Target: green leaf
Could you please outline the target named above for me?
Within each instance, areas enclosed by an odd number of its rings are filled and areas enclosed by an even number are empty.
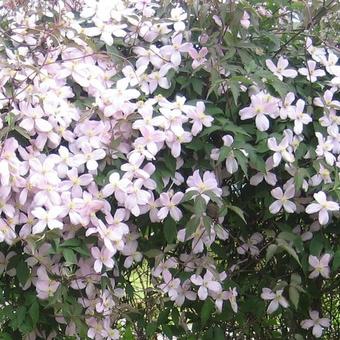
[[[239,207],[227,204],[226,203],[226,208],[232,211],[238,215],[245,223],[247,223],[245,218],[244,213]]]
[[[225,160],[228,156],[230,153],[232,149],[231,147],[226,146],[222,146],[219,151],[219,153],[218,164]]]
[[[224,340],[225,338],[225,334],[222,328],[220,327],[215,326],[214,329],[214,340]]]
[[[32,305],[30,307],[28,312],[32,321],[33,325],[34,328],[39,319],[39,303],[36,301],[34,301]]]
[[[242,151],[238,150],[235,150],[234,153],[237,160],[237,161],[246,177],[248,178],[248,160],[247,158]]]
[[[279,239],[277,240],[280,248],[284,250],[290,255],[294,258],[301,268],[301,263],[298,256],[296,252],[286,241]]]
[[[185,232],[185,237],[186,239],[190,237],[197,229],[200,223],[200,218],[194,215],[191,218],[187,223],[185,227],[186,231]]]
[[[340,266],[340,249],[339,249],[335,252],[332,265],[332,269],[333,271],[337,271],[337,270]]]
[[[26,314],[26,307],[22,306],[19,306],[16,312],[16,319],[17,325],[20,329],[20,327],[24,322]]]
[[[163,254],[163,252],[158,249],[151,249],[145,252],[144,253],[145,256],[150,258],[154,258],[158,256]]]
[[[77,247],[81,246],[81,240],[76,238],[72,238],[74,239],[69,239],[65,241],[61,244],[59,246],[60,248],[67,247],[65,248],[70,247]]]
[[[199,192],[194,190],[193,190],[186,192],[181,202],[182,203],[186,202],[191,200],[194,196],[199,194]]]
[[[299,292],[294,286],[290,286],[289,289],[289,298],[290,300],[293,304],[296,310],[298,308],[299,298]]]
[[[77,258],[75,253],[72,249],[68,248],[64,248],[62,252],[65,259],[68,264],[76,264],[77,262]]]
[[[134,340],[135,338],[133,334],[131,325],[129,323],[129,325],[125,327],[125,331],[122,337],[122,340]]]
[[[214,306],[213,302],[209,299],[206,299],[204,303],[201,310],[200,314],[200,318],[203,325],[205,325],[208,320],[209,319],[211,315],[213,310],[214,310]]]
[[[271,244],[267,247],[266,256],[266,260],[268,263],[273,256],[274,256],[277,251],[278,247],[276,244]]]
[[[25,263],[24,259],[21,259],[17,265],[16,270],[16,275],[21,285],[24,286],[29,278],[30,272],[26,262]]]
[[[202,216],[203,214],[206,210],[206,202],[204,198],[200,195],[195,198],[194,207],[194,211],[196,216]]]
[[[197,78],[193,78],[195,79],[192,79],[191,83],[194,91],[196,93],[200,96],[202,95],[203,87],[204,83],[203,80]]]
[[[238,104],[238,100],[240,93],[240,84],[236,81],[229,81],[230,90],[231,90],[233,96],[234,102],[237,107]]]
[[[155,322],[151,322],[147,324],[146,329],[146,334],[151,340],[152,336],[153,335],[154,335],[157,329],[157,323]]]
[[[168,243],[172,243],[176,240],[177,232],[176,223],[171,217],[167,217],[165,221],[164,222],[164,226],[163,230],[165,238]]]
[[[299,168],[296,173],[294,177],[294,179],[296,191],[300,190],[302,186],[303,182],[306,177],[309,177],[309,174],[307,170],[303,168]]]
[[[324,239],[321,233],[322,232],[318,232],[320,233],[314,234],[313,238],[310,243],[310,247],[309,248],[310,254],[318,257],[321,253],[322,250],[324,246]]]

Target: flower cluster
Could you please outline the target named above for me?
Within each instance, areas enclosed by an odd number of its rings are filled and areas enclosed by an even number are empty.
[[[15,293],[4,293],[0,300],[0,311],[16,316],[17,322],[0,321],[26,339],[56,338],[60,335],[84,339],[118,339],[145,326],[149,337],[156,332],[171,336],[166,324],[171,309],[172,320],[183,326],[180,331],[199,331],[194,321],[200,314],[203,324],[213,315],[224,318],[226,313],[244,315],[254,308],[247,306],[247,297],[252,293],[258,304],[268,300],[267,313],[274,316],[299,303],[299,297],[314,280],[329,280],[339,264],[330,265],[335,250],[330,249],[323,232],[334,227],[339,214],[340,151],[338,101],[340,71],[334,50],[314,46],[310,38],[303,42],[309,58],[292,62],[288,56],[280,55],[276,61],[263,57],[260,71],[248,64],[250,76],[238,75],[238,66],[218,63],[234,56],[237,48],[220,48],[209,41],[208,31],[193,29],[199,12],[207,9],[213,30],[218,26],[227,43],[241,49],[242,62],[247,58],[240,37],[251,37],[253,13],[238,7],[238,34],[232,37],[225,18],[199,1],[196,15],[185,6],[170,4],[162,8],[162,1],[93,0],[40,2],[32,0],[23,6],[0,5],[0,137],[0,274]],[[288,265],[291,282],[279,281],[272,289],[270,280],[246,286],[248,265],[259,276],[274,255],[292,259]],[[319,337],[330,324],[329,319],[319,317],[319,311],[310,311],[311,320],[300,320],[302,329],[312,328],[313,335]],[[261,5],[253,9],[260,18],[271,19],[272,13]],[[166,307],[168,314],[153,310],[152,299]],[[323,78],[328,79],[315,92],[311,90]],[[306,83],[312,87],[307,96],[302,88]],[[132,318],[145,314],[144,322]],[[289,301],[284,290],[289,284]],[[28,312],[29,322],[21,320]],[[301,91],[294,91],[294,81]]]

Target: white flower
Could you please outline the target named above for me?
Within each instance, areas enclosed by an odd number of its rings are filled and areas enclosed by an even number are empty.
[[[280,57],[278,61],[277,66],[269,59],[266,60],[266,64],[269,70],[282,81],[283,77],[294,78],[298,75],[297,71],[292,69],[287,69],[287,68],[289,64],[288,60],[282,57]]]
[[[265,300],[272,300],[269,305],[267,311],[268,314],[271,314],[277,310],[280,304],[283,308],[288,308],[289,304],[286,299],[282,296],[283,290],[284,289],[278,290],[275,292],[268,288],[263,288],[262,291],[261,298]]]
[[[311,214],[318,212],[319,214],[319,221],[321,225],[324,225],[328,223],[329,219],[329,211],[339,211],[339,204],[335,202],[331,201],[327,201],[327,199],[326,195],[323,191],[319,191],[319,192],[314,194],[313,196],[317,203],[313,203],[309,204],[306,208],[306,213]]]
[[[309,319],[303,320],[300,324],[303,329],[308,329],[312,327],[313,327],[312,332],[313,335],[318,338],[322,336],[323,328],[328,328],[330,325],[330,320],[327,318],[320,318],[319,316],[319,312],[317,311],[310,311],[309,314],[311,318],[312,319]]]
[[[290,201],[289,199],[294,197],[295,193],[295,189],[294,186],[289,186],[284,193],[280,187],[274,188],[276,189],[271,190],[271,194],[274,198],[278,199],[272,203],[269,207],[270,213],[275,214],[277,213],[281,210],[282,206],[287,213],[292,213],[296,210],[296,206],[295,203]]]
[[[313,60],[308,60],[307,63],[307,68],[299,68],[298,70],[300,74],[306,76],[307,80],[308,80],[313,83],[314,81],[315,83],[318,77],[322,77],[326,75],[325,71],[320,69],[316,69],[316,62]]]
[[[313,121],[312,120],[311,116],[306,113],[302,112],[304,111],[305,103],[302,99],[299,99],[296,104],[296,106],[294,110],[288,113],[289,118],[293,120],[294,120],[294,132],[298,135],[302,133],[303,129],[303,125],[306,125]]]
[[[309,263],[314,270],[310,273],[309,278],[312,279],[317,277],[321,274],[324,278],[329,278],[330,270],[329,266],[329,262],[331,258],[331,254],[325,253],[320,259],[320,261],[316,256],[310,255],[309,258]]]

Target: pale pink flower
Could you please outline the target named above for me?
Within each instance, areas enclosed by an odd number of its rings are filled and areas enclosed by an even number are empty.
[[[191,284],[190,280],[185,280],[182,285],[179,285],[177,289],[177,296],[175,300],[174,301],[175,305],[180,306],[182,306],[186,298],[187,299],[191,301],[195,301],[196,299],[196,293],[190,290],[191,288]]]
[[[310,265],[313,269],[314,270],[310,273],[309,278],[313,279],[319,276],[320,275],[325,278],[329,278],[330,272],[329,263],[331,259],[331,255],[327,253],[323,255],[322,255],[320,259],[319,260],[316,256],[310,255],[308,260]]]
[[[60,283],[54,280],[49,277],[45,268],[46,267],[40,266],[37,271],[37,280],[35,284],[37,293],[37,296],[41,299],[47,299],[53,295],[59,287]]]
[[[38,222],[33,226],[32,231],[33,234],[41,233],[47,227],[52,230],[53,229],[62,229],[63,227],[63,223],[56,218],[60,215],[62,208],[60,207],[54,207],[49,210],[45,210],[45,209],[41,207],[38,207],[33,210],[32,211],[32,215],[38,219]]]
[[[191,44],[183,42],[183,36],[180,32],[180,34],[178,34],[172,38],[172,45],[168,45],[164,46],[160,49],[161,54],[169,59],[174,66],[179,66],[181,62],[181,53],[188,52],[191,46]]]
[[[177,268],[178,264],[177,260],[173,257],[171,257],[166,260],[167,261],[161,260],[159,263],[156,267],[152,269],[152,275],[156,277],[160,277],[162,274],[162,276],[165,281],[169,279],[172,276],[169,270],[169,269],[173,268]]]
[[[272,314],[274,312],[278,309],[280,304],[283,308],[287,308],[289,305],[287,300],[282,296],[283,290],[283,289],[273,292],[271,289],[267,288],[262,288],[262,291],[261,298],[265,300],[272,300],[269,305],[267,311],[268,314]]]
[[[316,132],[315,134],[318,140],[318,145],[316,149],[316,154],[320,157],[324,157],[327,163],[332,167],[336,159],[332,152],[334,146],[332,141],[330,137],[326,137],[328,138],[326,140],[320,132]]]
[[[329,212],[334,211],[339,211],[339,204],[335,202],[331,201],[328,201],[326,195],[323,191],[319,191],[319,192],[314,194],[313,196],[317,203],[313,203],[309,204],[306,208],[306,213],[309,214],[317,213],[318,211],[319,221],[321,225],[325,225],[328,223],[329,219]]]
[[[325,71],[321,69],[316,69],[316,62],[313,60],[308,60],[307,63],[307,68],[299,68],[298,70],[300,74],[306,76],[307,80],[308,80],[313,83],[316,82],[318,77],[322,77],[326,75]]]
[[[295,189],[293,185],[289,187],[283,192],[281,188],[279,187],[276,188],[271,191],[271,194],[274,198],[278,199],[272,203],[269,207],[270,213],[274,214],[278,213],[282,208],[282,206],[287,213],[292,213],[296,210],[296,206],[294,202],[290,201],[289,199],[293,198],[295,194]]]
[[[206,300],[208,296],[209,292],[217,293],[222,290],[221,284],[217,281],[215,279],[213,275],[210,271],[207,270],[203,278],[201,277],[203,276],[195,274],[190,277],[191,282],[198,286],[200,286],[198,290],[198,296],[200,300]]]
[[[283,158],[286,162],[290,163],[294,162],[295,158],[292,152],[292,149],[290,145],[293,139],[293,134],[291,130],[284,130],[284,136],[280,143],[278,145],[276,138],[274,137],[270,137],[267,142],[268,148],[273,151],[274,151],[273,158],[273,166],[276,167],[279,165],[282,159]]]
[[[261,91],[258,93],[251,96],[251,106],[242,109],[239,113],[242,120],[250,119],[255,117],[256,128],[260,131],[265,131],[269,129],[269,119],[265,116],[269,115],[275,118],[279,112],[278,101],[277,99]]]
[[[164,284],[160,284],[159,287],[165,293],[167,293],[172,301],[176,300],[176,299],[178,295],[178,287],[180,286],[180,282],[181,283],[179,278],[172,278],[171,274],[169,277],[164,278]]]
[[[205,63],[208,60],[205,58],[208,53],[208,49],[205,47],[203,47],[198,51],[193,47],[188,50],[189,54],[193,60],[192,65],[192,67],[194,70]]]
[[[218,312],[221,313],[222,311],[223,306],[223,302],[224,300],[228,300],[229,301],[234,312],[237,313],[238,309],[238,306],[236,302],[236,298],[238,295],[236,288],[229,288],[229,290],[227,291],[222,291],[222,290],[216,293],[215,292],[211,292],[212,297],[215,301],[215,305]]]
[[[14,204],[8,201],[11,195],[11,187],[9,186],[1,186],[0,189],[0,214],[3,213],[7,216],[10,217],[14,217],[15,211]]]
[[[293,92],[289,92],[285,97],[285,99],[280,104],[280,118],[284,120],[285,118],[286,120],[289,115],[289,114],[294,113],[295,109],[295,106],[291,104],[295,101],[295,95]]]
[[[302,99],[299,99],[296,104],[295,110],[289,112],[288,115],[290,119],[294,120],[294,132],[298,135],[302,133],[303,129],[303,125],[306,125],[312,122],[312,118],[309,114],[302,112],[304,111],[305,103]]]
[[[240,23],[243,28],[248,29],[250,25],[250,16],[248,12],[244,11],[243,14],[242,19],[241,17]]]
[[[52,126],[50,122],[42,118],[44,115],[44,113],[41,107],[32,107],[30,104],[26,103],[20,103],[19,107],[21,111],[25,118],[20,122],[19,126],[21,127],[30,133],[34,133],[35,131],[40,132],[47,132],[51,131],[53,127]]]
[[[161,193],[160,195],[159,202],[161,207],[157,215],[160,220],[164,220],[168,215],[170,212],[170,216],[176,221],[178,221],[182,218],[182,214],[183,215],[181,211],[177,206],[181,201],[184,195],[182,192],[178,192],[174,194],[171,192],[167,192],[169,193]]]
[[[165,136],[163,132],[155,130],[153,126],[141,126],[139,129],[142,135],[142,137],[136,138],[135,143],[141,144],[146,147],[149,152],[154,156],[156,155],[159,150],[163,147]]]
[[[294,78],[298,75],[297,71],[292,69],[287,68],[289,64],[288,60],[281,56],[278,61],[277,66],[269,59],[266,60],[266,64],[270,71],[282,81],[283,77]]]
[[[210,198],[206,195],[204,195],[204,192],[206,192],[210,191],[216,195],[216,196],[221,197],[222,193],[222,189],[218,188],[218,184],[214,173],[209,171],[205,171],[202,179],[199,173],[199,170],[195,170],[192,176],[189,176],[187,180],[188,190],[187,188],[186,192],[192,191],[196,191],[207,201],[205,202],[209,202]]]
[[[210,116],[205,114],[205,107],[204,102],[200,101],[196,103],[196,107],[191,111],[188,112],[187,115],[190,119],[190,123],[193,124],[192,129],[191,131],[193,136],[195,136],[202,130],[203,126],[208,127],[212,125],[213,118]]]
[[[97,169],[98,165],[98,160],[101,160],[106,157],[106,152],[102,149],[101,148],[97,149],[93,149],[89,143],[83,143],[81,146],[81,152],[75,155],[74,158],[74,164],[83,165],[81,164],[86,164],[87,169],[90,171],[94,171]]]
[[[272,186],[276,185],[277,181],[276,175],[272,172],[269,171],[272,170],[274,166],[273,161],[273,157],[269,157],[266,161],[265,163],[265,167],[266,171],[264,174],[260,172],[259,172],[250,178],[250,184],[254,186],[256,186],[262,182],[263,180],[264,179],[268,184]]]
[[[259,250],[257,246],[256,245],[262,242],[263,238],[263,237],[260,233],[256,232],[243,244],[237,248],[237,252],[242,255],[247,254],[245,253],[250,252],[251,256],[255,256],[259,255]],[[241,237],[240,239],[243,241],[245,240]]]
[[[319,312],[314,310],[315,311],[310,310],[309,313],[311,319],[302,320],[300,324],[303,329],[307,329],[312,328],[312,334],[317,338],[321,337],[324,329],[330,327],[330,320],[327,318],[320,318],[319,316]]]

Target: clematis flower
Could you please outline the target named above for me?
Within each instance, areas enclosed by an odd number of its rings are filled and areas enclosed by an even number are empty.
[[[203,126],[208,127],[212,126],[213,117],[210,116],[205,114],[205,106],[203,102],[200,101],[196,103],[196,106],[194,110],[188,112],[187,115],[190,119],[190,123],[194,125],[192,125],[192,129],[191,131],[193,136],[195,136],[202,130]]]
[[[192,67],[194,70],[205,63],[208,60],[205,58],[208,53],[208,49],[205,47],[203,47],[198,51],[193,47],[188,50],[189,54],[193,60],[192,65]]]
[[[328,137],[326,140],[320,132],[316,132],[315,134],[318,140],[318,145],[316,149],[316,154],[320,157],[324,157],[327,163],[332,167],[336,159],[332,152],[333,148],[333,144],[331,139]]]
[[[240,23],[243,28],[248,29],[250,25],[250,16],[248,12],[244,11],[243,14],[242,19],[241,17]]]
[[[174,66],[179,66],[181,62],[181,53],[188,52],[191,46],[191,44],[187,43],[183,43],[183,36],[180,32],[172,38],[172,45],[168,45],[164,46],[160,49],[161,54],[169,59]]]
[[[278,199],[272,203],[269,207],[270,213],[274,214],[278,213],[282,208],[282,206],[287,213],[292,213],[296,210],[296,206],[294,202],[290,201],[289,199],[293,198],[295,194],[295,189],[293,185],[289,187],[283,192],[281,188],[279,187],[276,188],[271,191],[271,194],[274,198]]]
[[[269,128],[269,119],[265,116],[269,115],[274,117],[278,114],[279,110],[278,104],[278,100],[267,94],[261,91],[261,92],[251,96],[251,106],[242,109],[239,113],[242,120],[250,119],[255,117],[256,128],[260,131],[267,131]]]
[[[218,185],[216,178],[213,172],[208,171],[204,172],[203,177],[203,179],[200,177],[199,170],[195,170],[192,176],[189,176],[187,182],[188,188],[186,192],[192,191],[196,191],[200,193],[207,203],[210,201],[210,198],[206,195],[203,193],[209,191],[213,192],[216,196],[221,197],[222,193],[222,189],[219,188]]]
[[[316,82],[318,77],[322,77],[326,75],[325,71],[321,69],[316,69],[316,62],[313,60],[308,60],[307,63],[307,68],[299,68],[298,70],[300,74],[306,76],[307,80],[308,80],[313,83]]]
[[[309,278],[313,279],[319,276],[320,275],[324,277],[325,278],[329,278],[330,270],[329,266],[329,262],[331,259],[331,255],[327,253],[326,252],[319,260],[316,256],[310,255],[309,258],[309,263],[313,269],[314,270],[310,273]]]
[[[300,324],[303,329],[308,329],[312,328],[312,334],[317,338],[321,337],[324,329],[330,327],[330,320],[327,318],[320,318],[319,316],[319,312],[314,310],[314,311],[310,310],[309,313],[311,319],[302,320]]]
[[[37,281],[35,285],[36,286],[37,296],[41,299],[47,299],[53,295],[59,287],[60,283],[54,280],[49,277],[45,268],[46,267],[40,266],[37,271]]]
[[[33,234],[41,233],[47,227],[52,230],[53,229],[62,229],[63,227],[63,223],[56,218],[61,214],[62,208],[60,207],[54,207],[49,210],[45,210],[44,208],[38,207],[33,210],[32,211],[32,215],[38,219],[39,221],[33,226],[32,231]]]
[[[262,288],[262,291],[261,298],[265,300],[272,300],[269,305],[267,309],[267,314],[271,314],[276,311],[279,307],[280,304],[283,308],[287,308],[289,305],[288,301],[282,296],[283,290],[283,289],[273,292],[271,289],[267,288]]]
[[[335,202],[331,201],[327,201],[327,199],[326,195],[323,191],[319,191],[319,192],[314,194],[313,196],[317,203],[313,203],[309,204],[306,208],[306,213],[309,214],[317,213],[318,212],[319,221],[321,225],[326,225],[329,221],[329,212],[334,211],[339,211],[339,204]]]
[[[102,269],[102,268],[104,264],[107,268],[112,269],[114,265],[114,261],[112,258],[114,254],[114,253],[109,250],[105,248],[99,249],[98,247],[94,247],[90,250],[92,255],[95,260],[94,266],[94,270],[98,273],[100,273]]]
[[[280,163],[283,158],[286,162],[290,163],[294,162],[295,158],[292,152],[291,147],[290,145],[293,139],[293,135],[291,130],[284,130],[284,136],[280,143],[278,144],[275,137],[270,137],[268,140],[267,144],[269,149],[273,151],[274,151],[273,158],[273,167],[277,167]]]
[[[168,215],[170,212],[170,216],[176,221],[178,221],[182,218],[182,214],[183,215],[181,211],[177,206],[181,201],[184,195],[182,192],[178,192],[174,194],[172,193],[174,192],[170,192],[166,193],[162,193],[160,194],[159,203],[161,207],[157,214],[157,215],[160,220],[164,220]]]
[[[298,75],[297,71],[292,69],[287,69],[287,68],[289,64],[288,60],[283,57],[280,57],[278,61],[277,66],[269,59],[266,60],[266,64],[269,70],[282,81],[283,77],[294,78]]]
[[[195,274],[190,277],[191,282],[198,286],[200,286],[198,290],[198,296],[200,300],[206,300],[210,291],[214,293],[217,293],[222,290],[221,284],[217,281],[215,280],[213,275],[210,271],[206,271],[206,272],[203,278],[199,275]]]
[[[294,120],[294,132],[298,135],[302,133],[303,129],[303,125],[306,125],[313,121],[310,115],[306,113],[303,113],[305,105],[305,103],[303,100],[299,99],[296,104],[295,110],[289,112],[288,115],[290,119]]]

